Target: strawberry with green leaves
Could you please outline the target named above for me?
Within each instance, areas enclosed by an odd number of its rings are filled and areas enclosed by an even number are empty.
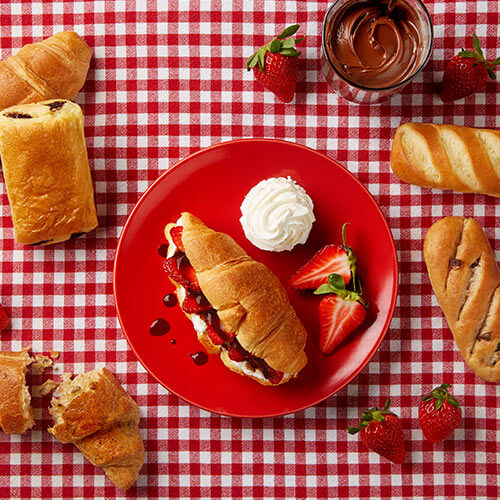
[[[441,99],[445,102],[456,100],[480,91],[484,90],[488,76],[492,79],[496,79],[494,71],[500,63],[500,57],[490,62],[485,59],[479,40],[475,34],[473,34],[473,50],[462,50],[450,60],[444,72],[441,94]]]
[[[347,431],[351,434],[359,433],[362,441],[369,449],[397,464],[403,464],[405,456],[405,447],[403,431],[401,422],[398,416],[389,410],[390,404],[390,399],[388,398],[383,409],[377,407],[367,409],[362,415],[357,427],[349,427]]]
[[[295,93],[299,65],[298,58],[300,52],[295,49],[295,45],[301,42],[304,38],[295,39],[291,38],[299,29],[299,24],[288,26],[280,35],[279,35],[247,59],[247,68],[249,72],[252,68],[256,79],[262,83],[264,87],[271,91],[282,101],[287,103],[292,101]]]
[[[447,391],[451,384],[442,384],[423,397],[419,407],[419,421],[426,438],[433,442],[440,442],[449,436],[459,424],[462,417],[459,402]]]

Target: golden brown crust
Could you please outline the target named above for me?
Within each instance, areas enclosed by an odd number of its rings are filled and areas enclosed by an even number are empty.
[[[92,51],[88,45],[75,32],[61,32],[38,43],[26,45],[16,54],[5,60],[0,62],[0,110],[4,109],[17,104],[31,103],[55,98],[74,99],[84,83],[88,72]]]
[[[398,127],[392,144],[391,157],[391,169],[404,182],[430,188],[447,189],[463,192],[475,192],[500,197],[500,130],[480,129],[450,125],[415,123],[406,123]]]
[[[296,374],[306,365],[307,359],[303,350],[305,345],[307,334],[303,326],[289,302],[286,292],[277,278],[266,266],[252,259],[226,234],[216,232],[206,227],[199,219],[188,213],[182,213],[183,230],[182,239],[187,257],[196,271],[200,287],[210,303],[217,311],[223,327],[228,331],[236,332],[238,340],[244,349],[265,361],[275,370]]]
[[[500,272],[492,249],[481,227],[473,218],[455,217],[445,217],[437,222],[429,229],[424,242],[424,257],[435,294],[444,313],[457,345],[468,366],[483,380],[500,383]]]
[[[5,433],[10,434],[21,434],[32,428],[34,424],[32,408],[30,404],[30,399],[28,390],[26,386],[25,376],[27,369],[27,365],[31,362],[31,358],[28,353],[29,347],[20,352],[0,352],[0,425]]]
[[[50,411],[54,418],[54,426],[47,430],[63,443],[73,442],[93,464],[104,468],[105,472],[118,488],[127,489],[135,483],[144,461],[144,446],[138,429],[139,417],[139,408],[133,399],[129,396],[109,370],[105,368],[80,375],[73,380],[65,379],[53,396]]]
[[[83,129],[83,116],[79,106],[69,101],[57,100],[16,106],[0,112],[0,151],[8,197],[10,203],[16,241],[25,244],[50,244],[69,239],[74,234],[89,232],[97,226],[97,216],[94,201],[93,189]],[[23,114],[33,118],[15,118],[16,114]],[[52,110],[52,103],[64,103]]]

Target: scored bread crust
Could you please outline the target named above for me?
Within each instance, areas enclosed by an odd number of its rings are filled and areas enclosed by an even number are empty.
[[[405,182],[425,187],[466,192],[475,192],[500,197],[500,130],[481,129],[444,124],[420,123],[404,123],[396,131],[391,150],[391,168],[398,177]]]
[[[457,345],[468,366],[481,378],[490,382],[500,382],[500,271],[496,262],[494,253],[481,227],[474,218],[454,217],[445,217],[434,224],[429,230],[424,241],[424,257],[434,292],[446,318]]]
[[[238,340],[242,347],[253,355],[262,359],[274,370],[296,374],[306,365],[307,359],[304,350],[307,334],[289,301],[287,294],[277,277],[265,266],[249,257],[229,235],[209,229],[200,219],[185,211],[182,215],[182,240],[187,257],[195,271],[202,291],[211,305],[216,309],[223,328],[229,332],[235,332]]]
[[[116,486],[123,489],[128,489],[136,482],[141,468],[144,462],[144,446],[138,429],[139,419],[139,408],[135,402],[127,393],[106,367],[79,375],[72,380],[67,373],[63,381],[53,395],[50,411],[54,418],[54,426],[47,430],[63,443],[72,443],[95,465],[103,468],[105,473]]]
[[[27,366],[33,361],[28,352],[30,348],[27,348],[19,352],[10,352],[8,351],[0,352],[0,425],[5,433],[10,434],[21,434],[32,428],[34,424],[33,415],[33,410],[30,403],[31,399],[26,383],[25,377],[27,370]]]

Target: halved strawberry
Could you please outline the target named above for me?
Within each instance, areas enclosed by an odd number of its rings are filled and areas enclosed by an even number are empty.
[[[328,277],[328,283],[322,285],[313,293],[318,294],[330,294],[320,301],[319,309],[320,331],[320,350],[325,354],[329,354],[352,332],[365,320],[367,313],[367,307],[361,297],[360,293],[354,291],[346,290],[343,278],[339,275],[333,274]]]
[[[185,253],[185,249],[182,240],[182,235],[183,227],[181,226],[175,226],[170,229],[170,235],[177,249]]]
[[[197,292],[201,292],[201,291],[196,274],[193,268],[183,253],[181,256],[175,256],[165,260],[163,266],[166,273],[175,282],[184,287]]]
[[[271,383],[275,385],[279,383],[282,379],[284,375],[284,372],[279,371],[275,370],[268,366],[268,379]]]
[[[189,314],[199,314],[207,311],[213,308],[206,298],[201,292],[194,292],[188,289],[185,297],[182,303],[182,307],[183,311]]]
[[[343,245],[331,244],[326,246],[321,249],[303,266],[289,279],[289,284],[296,289],[314,289],[327,282],[328,276],[332,274],[336,274],[342,276],[346,285],[351,281],[351,275],[355,276],[356,259],[352,249],[346,245],[345,236],[346,223],[342,227]]]
[[[9,320],[9,319],[6,313],[1,304],[0,305],[0,331],[5,329],[7,327]]]

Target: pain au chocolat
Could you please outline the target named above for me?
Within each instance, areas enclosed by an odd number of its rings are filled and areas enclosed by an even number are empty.
[[[176,287],[180,305],[187,316],[192,322],[201,343],[209,353],[219,354],[223,362],[230,370],[251,378],[264,385],[278,385],[293,379],[308,362],[304,350],[307,334],[304,327],[290,303],[286,292],[278,279],[265,265],[254,260],[228,235],[208,228],[204,223],[192,214],[184,212],[178,221],[167,225],[164,233],[169,243],[169,252],[164,267],[169,277]]]

